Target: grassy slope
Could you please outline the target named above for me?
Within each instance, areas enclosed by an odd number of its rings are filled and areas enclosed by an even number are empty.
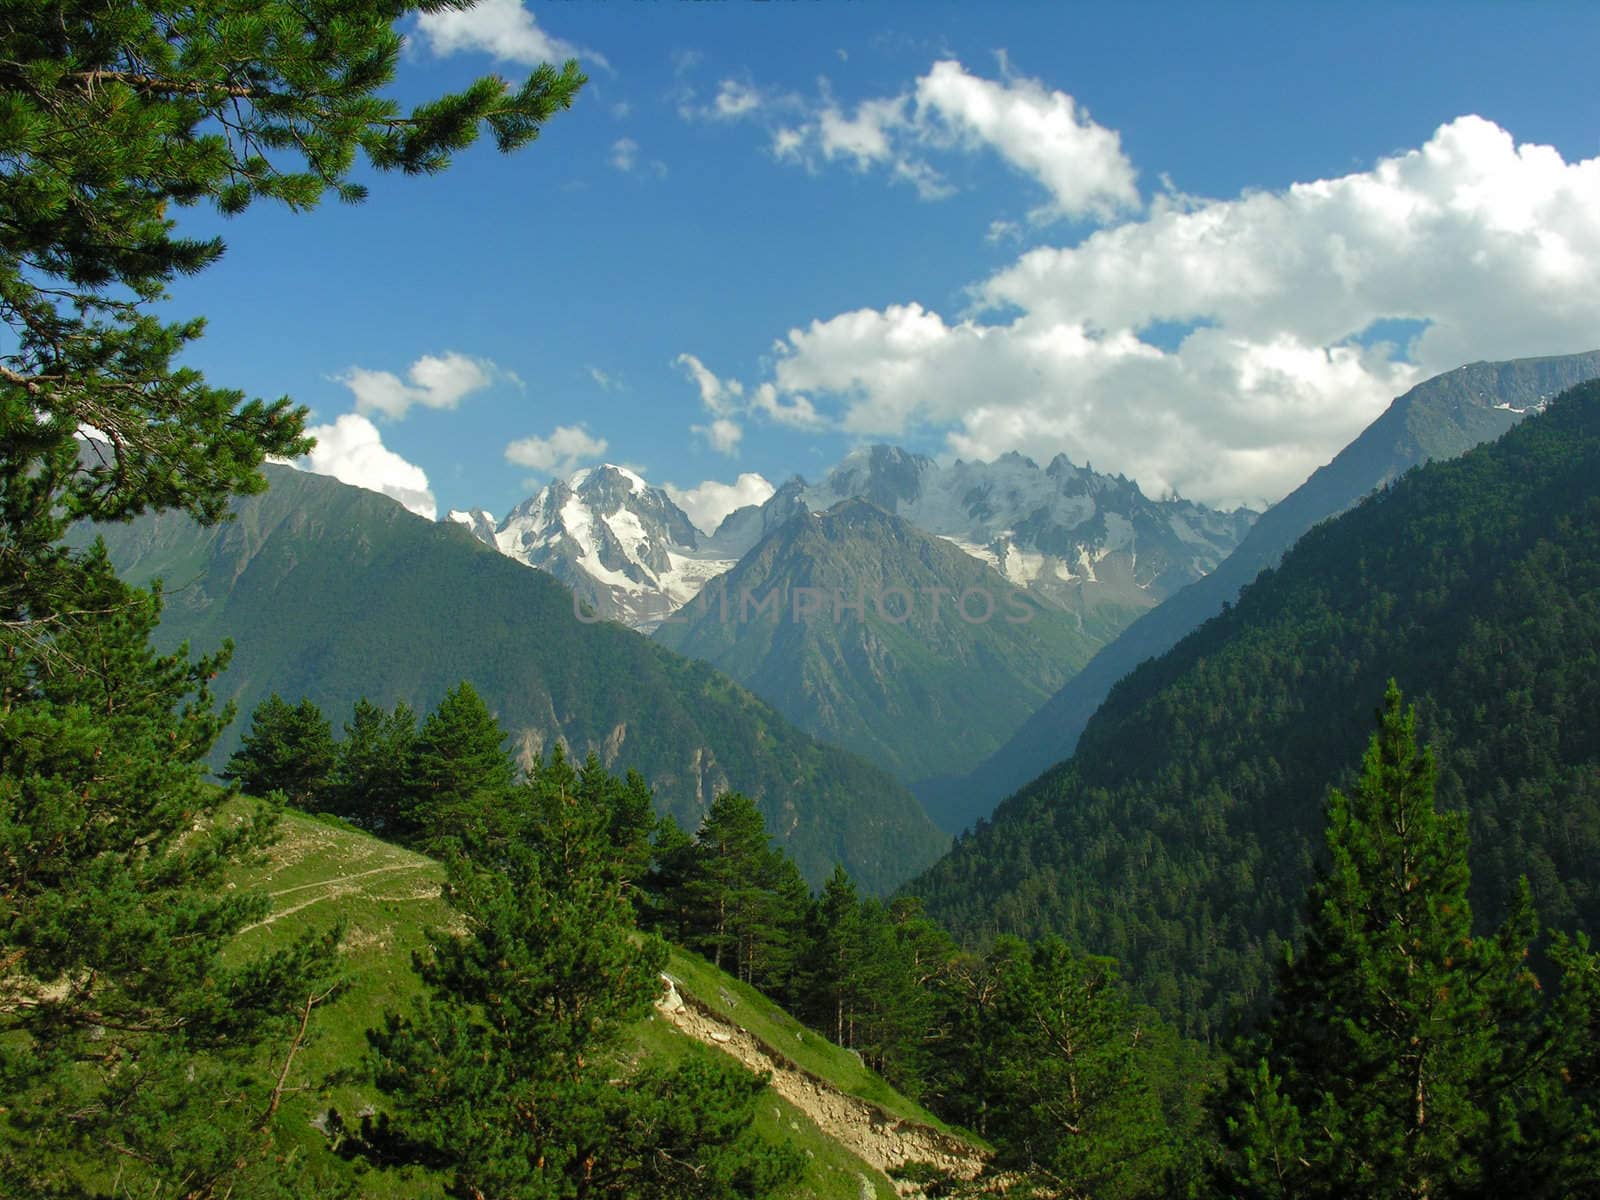
[[[294,1064],[290,1086],[300,1088],[285,1101],[283,1125],[308,1155],[322,1139],[310,1121],[333,1106],[350,1118],[377,1099],[371,1089],[352,1077],[319,1087],[319,1082],[359,1064],[366,1049],[365,1030],[379,1022],[385,1009],[403,1005],[420,990],[409,957],[426,943],[425,929],[449,926],[451,913],[436,895],[442,872],[436,863],[343,825],[290,812],[284,815],[281,837],[264,862],[238,870],[234,884],[265,889],[274,905],[268,922],[239,936],[241,953],[282,944],[310,929],[326,929],[337,920],[345,925],[341,957],[349,988],[337,1002],[319,1011],[312,1038]],[[894,1115],[943,1127],[929,1114],[894,1091],[849,1053],[811,1032],[764,997],[691,954],[675,949],[667,971],[688,991],[843,1091],[868,1099]],[[807,1174],[791,1191],[791,1196],[861,1200],[863,1178],[882,1200],[895,1196],[889,1181],[825,1135],[799,1110],[771,1092],[758,1105],[758,1126],[765,1136],[793,1144],[807,1155]],[[691,1055],[719,1053],[690,1039],[654,1013],[636,1026],[633,1037],[640,1053],[675,1060]],[[436,1180],[368,1173],[359,1177],[363,1196],[402,1198],[437,1196]]]

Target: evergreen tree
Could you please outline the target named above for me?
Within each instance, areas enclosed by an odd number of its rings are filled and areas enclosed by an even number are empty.
[[[842,866],[836,866],[813,907],[802,969],[802,991],[808,999],[804,1014],[838,1045],[855,1048],[855,1018],[865,1006],[869,944],[861,903],[854,885]]]
[[[586,760],[580,776],[580,789],[603,797],[608,816],[608,832],[615,858],[618,877],[631,895],[637,893],[650,868],[653,855],[651,838],[657,827],[653,794],[641,774],[631,769],[620,779],[608,773],[592,752]]]
[[[694,870],[695,841],[668,812],[659,817],[650,834],[650,866],[643,883],[641,920],[671,941],[686,946],[691,942],[691,907],[687,887]]]
[[[206,203],[230,215],[263,198],[305,210],[331,191],[343,201],[360,201],[367,189],[352,180],[358,152],[378,171],[437,172],[486,128],[503,151],[525,145],[585,82],[575,63],[540,67],[518,88],[491,76],[404,113],[386,94],[400,59],[406,15],[435,4],[208,0],[186,5],[146,0],[131,4],[9,5],[0,32],[0,213],[0,315],[11,333],[0,359],[0,441],[7,449],[6,523],[12,531],[65,518],[119,519],[147,509],[179,508],[209,522],[223,515],[229,495],[263,488],[257,468],[264,456],[304,453],[304,410],[213,387],[174,360],[203,331],[201,320],[165,323],[152,310],[173,278],[202,271],[223,256],[223,241],[177,236],[173,207]],[[23,566],[51,553],[58,534],[0,539],[0,611],[40,603],[42,578]],[[82,455],[76,437],[85,425],[101,438]]]
[[[235,782],[248,794],[264,797],[280,791],[292,806],[315,812],[325,798],[338,755],[329,723],[316,704],[305,698],[291,706],[275,692],[253,710],[250,729],[243,735],[240,748],[234,752],[222,777]]]
[[[793,970],[810,902],[809,891],[793,862],[781,850],[770,845],[762,815],[751,799],[734,791],[716,797],[696,835],[679,888],[687,944],[742,980],[781,996]]]
[[[413,844],[428,851],[439,851],[448,839],[483,833],[488,828],[503,828],[516,769],[505,749],[506,735],[478,693],[465,681],[450,691],[426,719],[412,747],[407,769],[404,833]]]
[[[279,1160],[271,1124],[281,1092],[272,1081],[293,1062],[312,1010],[331,996],[332,938],[309,939],[278,952],[241,959],[224,953],[236,932],[266,914],[265,898],[224,888],[224,868],[267,844],[271,815],[257,809],[238,820],[217,820],[225,794],[202,779],[200,765],[229,714],[213,710],[207,683],[227,659],[157,655],[147,640],[159,616],[159,596],[125,588],[97,547],[74,564],[85,612],[55,621],[49,640],[13,642],[0,660],[0,1030],[0,1195],[42,1196],[275,1194],[279,1185],[293,1189],[294,1168]]]
[[[1149,1020],[1130,1007],[1111,959],[1075,956],[1058,938],[1047,938],[1030,948],[1015,938],[1001,938],[990,958],[996,988],[985,1015],[984,1062],[974,1063],[989,1104],[987,1130],[999,1149],[998,1166],[1023,1172],[1028,1183],[1051,1195],[1079,1198],[1152,1197],[1168,1194],[1166,1179],[1177,1163],[1177,1151],[1144,1050]]]
[[[417,734],[415,713],[403,701],[389,714],[363,697],[355,703],[351,721],[344,725],[344,739],[338,744],[336,764],[328,786],[328,809],[383,837],[399,831],[406,808],[407,771]]]
[[[615,869],[607,811],[589,806],[577,788],[548,787],[505,837],[472,826],[459,843],[471,856],[452,855],[445,895],[465,926],[465,936],[435,931],[432,954],[416,963],[430,994],[409,1015],[391,1014],[383,1029],[370,1032],[375,1080],[388,1099],[387,1111],[363,1122],[359,1150],[381,1165],[421,1164],[446,1172],[448,1195],[460,1197],[727,1197],[764,1195],[797,1173],[797,1158],[761,1144],[751,1129],[755,1100],[764,1084],[731,1064],[697,1058],[676,1066],[629,1067],[619,1049],[622,1036],[658,996],[666,946],[633,930],[631,908]],[[558,784],[548,766],[525,785]]]
[[[1434,759],[1415,745],[1415,717],[1391,680],[1354,792],[1332,791],[1328,804],[1327,861],[1308,894],[1305,948],[1286,963],[1260,1061],[1236,1087],[1224,1168],[1231,1193],[1250,1196],[1441,1197],[1494,1195],[1495,1163],[1534,1131],[1522,1128],[1533,1106],[1546,1111],[1535,1122],[1564,1121],[1572,1100],[1566,1085],[1549,1074],[1556,1030],[1540,1013],[1540,988],[1524,962],[1535,930],[1527,889],[1497,936],[1474,937],[1467,892],[1466,840],[1461,816],[1434,811]]]
[[[208,523],[222,519],[231,496],[262,490],[262,458],[304,453],[304,410],[216,387],[176,360],[203,330],[200,319],[167,323],[153,312],[171,279],[207,268],[223,253],[222,240],[178,237],[172,207],[206,203],[233,214],[262,197],[305,209],[329,191],[353,202],[365,191],[350,180],[358,150],[378,170],[435,171],[486,127],[504,150],[528,142],[584,81],[575,66],[540,69],[519,89],[490,78],[405,113],[385,97],[404,41],[394,26],[415,4],[204,0],[197,4],[8,5],[0,29],[0,312],[7,334],[0,355],[0,1186],[6,1195],[238,1195],[304,1192],[292,1181],[294,1155],[274,1153],[271,1126],[282,1092],[261,1064],[289,1065],[327,988],[319,977],[332,952],[326,941],[243,960],[221,954],[236,932],[265,913],[265,900],[223,889],[223,867],[265,844],[272,821],[260,810],[218,821],[227,794],[203,784],[200,765],[226,715],[212,711],[206,683],[226,660],[154,655],[147,645],[159,599],[119,585],[99,549],[75,555],[62,544],[67,524],[176,508]]]

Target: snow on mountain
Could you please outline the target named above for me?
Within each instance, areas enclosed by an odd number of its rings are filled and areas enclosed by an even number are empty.
[[[710,535],[701,532],[667,493],[626,468],[610,464],[584,469],[546,486],[496,523],[488,512],[452,510],[446,517],[512,558],[560,577],[595,614],[648,632],[795,514],[825,511],[846,498],[862,498],[949,542],[1046,602],[1078,612],[1107,603],[1141,610],[1212,570],[1246,532],[1256,513],[1223,513],[1183,500],[1151,501],[1127,478],[1101,475],[1059,456],[1044,468],[1015,453],[989,463],[956,462],[947,466],[897,448],[879,445],[854,451],[815,486],[796,476],[764,503],[737,509]]]
[[[599,618],[617,620],[646,632],[700,591],[706,580],[730,567],[737,556],[724,555],[665,493],[626,468],[607,464],[578,471],[568,479],[553,482],[514,508],[495,529],[492,542],[502,553],[559,577]]]
[[[805,506],[819,512],[848,497],[863,497],[929,533],[945,538],[1037,596],[1067,608],[1079,608],[1088,600],[1148,606],[1210,572],[1236,545],[1259,515],[1246,509],[1227,514],[1183,499],[1150,500],[1133,481],[1077,466],[1060,454],[1043,468],[1017,452],[988,463],[957,461],[947,466],[892,446],[880,445],[855,450],[819,484],[802,490]],[[1084,586],[1094,584],[1102,595],[1087,598]]]
[[[495,545],[497,524],[492,514],[482,509],[467,511],[452,508],[445,516],[444,521],[465,526],[475,537],[491,546]]]

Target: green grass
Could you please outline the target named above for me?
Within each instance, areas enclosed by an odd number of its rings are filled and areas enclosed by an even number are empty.
[[[801,1068],[831,1083],[839,1091],[867,1100],[894,1117],[915,1121],[971,1141],[971,1135],[948,1126],[922,1107],[894,1090],[883,1078],[865,1066],[858,1056],[811,1030],[757,990],[730,977],[693,952],[673,946],[667,971],[680,986],[726,1019],[745,1028]]]
[[[396,1200],[438,1196],[438,1180],[421,1174],[361,1172],[318,1151],[324,1137],[312,1123],[333,1106],[351,1123],[380,1097],[358,1074],[367,1048],[366,1030],[380,1022],[386,1009],[404,1008],[421,990],[410,959],[427,944],[426,928],[449,928],[452,914],[437,896],[443,870],[432,860],[376,839],[334,819],[285,812],[278,840],[263,861],[236,869],[228,886],[260,888],[273,902],[269,921],[241,933],[235,946],[241,956],[286,944],[307,932],[343,925],[340,964],[347,988],[339,998],[316,1012],[310,1037],[295,1061],[281,1123],[290,1151],[326,1161],[327,1182],[354,1178],[363,1196]],[[668,970],[685,990],[840,1090],[876,1103],[892,1115],[945,1127],[864,1067],[856,1057],[809,1030],[769,1000],[690,953],[674,948]],[[806,1174],[788,1193],[788,1200],[862,1200],[864,1179],[875,1197],[891,1200],[895,1193],[888,1179],[824,1134],[798,1109],[771,1091],[758,1104],[757,1128],[765,1137],[792,1145],[806,1155]],[[720,1053],[687,1037],[659,1015],[651,1013],[630,1031],[637,1055],[670,1061]]]

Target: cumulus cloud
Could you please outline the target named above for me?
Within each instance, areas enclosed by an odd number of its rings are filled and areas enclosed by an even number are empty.
[[[742,382],[736,379],[719,377],[694,355],[682,353],[673,361],[696,386],[703,407],[714,419],[708,423],[691,425],[691,432],[701,437],[716,451],[731,456],[736,453],[743,436],[743,428],[735,418],[757,413],[776,423],[793,428],[814,430],[826,427],[827,423],[806,395],[797,392],[781,393],[776,383],[764,382],[748,395]]]
[[[711,534],[729,514],[741,507],[762,504],[774,494],[775,487],[759,473],[741,473],[733,484],[708,479],[693,488],[683,489],[669,483],[663,486],[668,495],[689,517],[696,527]]]
[[[915,85],[918,115],[941,125],[955,140],[971,149],[992,148],[1014,168],[1038,180],[1051,193],[1052,203],[1041,215],[1108,217],[1141,206],[1133,166],[1122,151],[1119,134],[1092,121],[1071,96],[1030,79],[1014,77],[998,82],[969,74],[958,61],[938,61]],[[938,136],[925,130],[925,139]]]
[[[1173,490],[1212,503],[1271,502],[1290,490],[1370,423],[1393,397],[1422,378],[1471,360],[1578,351],[1600,345],[1600,158],[1567,164],[1553,147],[1515,144],[1510,133],[1470,115],[1442,126],[1422,148],[1381,160],[1370,170],[1225,201],[1160,196],[1143,216],[1097,231],[1073,247],[1038,247],[974,288],[975,311],[950,319],[915,303],[847,312],[792,330],[780,343],[772,379],[775,402],[805,396],[832,422],[862,436],[901,436],[912,430],[943,430],[952,453],[985,458],[1013,449],[1041,458],[1057,452],[1135,477],[1153,495]],[[1403,348],[1376,342],[1369,331],[1397,320],[1422,330]]]
[[[938,199],[954,190],[927,158],[932,152],[992,150],[1015,169],[1039,182],[1051,197],[1032,214],[1040,221],[1060,216],[1108,218],[1141,205],[1133,166],[1122,150],[1118,133],[1095,123],[1072,96],[1021,76],[992,81],[971,73],[955,60],[942,60],[899,96],[864,99],[850,113],[837,104],[824,84],[821,101],[799,120],[772,129],[770,148],[775,157],[816,169],[819,162],[844,161],[859,171],[882,166],[896,179],[912,184],[924,199]]]
[[[463,52],[486,53],[499,60],[534,66],[544,63],[560,64],[571,58],[609,69],[609,64],[602,54],[584,49],[547,33],[520,0],[478,0],[472,7],[464,10],[448,9],[418,14],[418,30],[434,55],[444,57]]]
[[[406,381],[390,372],[353,367],[334,378],[350,388],[355,398],[357,410],[363,413],[380,413],[393,419],[402,419],[413,405],[439,409],[453,409],[468,395],[501,380],[521,383],[513,373],[504,371],[488,360],[473,358],[452,351],[441,356],[423,355],[408,368]]]
[[[826,423],[805,394],[795,393],[783,396],[772,382],[763,382],[753,393],[749,406],[749,411],[762,413],[774,422],[794,428],[815,430],[825,427]]]
[[[530,436],[510,442],[505,448],[504,454],[506,461],[554,475],[567,475],[583,460],[591,460],[603,454],[608,444],[605,439],[591,436],[582,425],[559,426],[547,437]]]
[[[296,466],[314,473],[332,476],[344,483],[384,494],[398,501],[413,513],[431,520],[436,519],[438,507],[424,470],[383,446],[380,432],[369,418],[358,413],[346,413],[332,423],[310,427],[306,432],[318,442],[309,455]]]
[[[726,417],[720,417],[705,425],[692,425],[690,431],[703,437],[711,448],[722,454],[730,456],[735,455],[743,434],[742,427],[736,422]]]

